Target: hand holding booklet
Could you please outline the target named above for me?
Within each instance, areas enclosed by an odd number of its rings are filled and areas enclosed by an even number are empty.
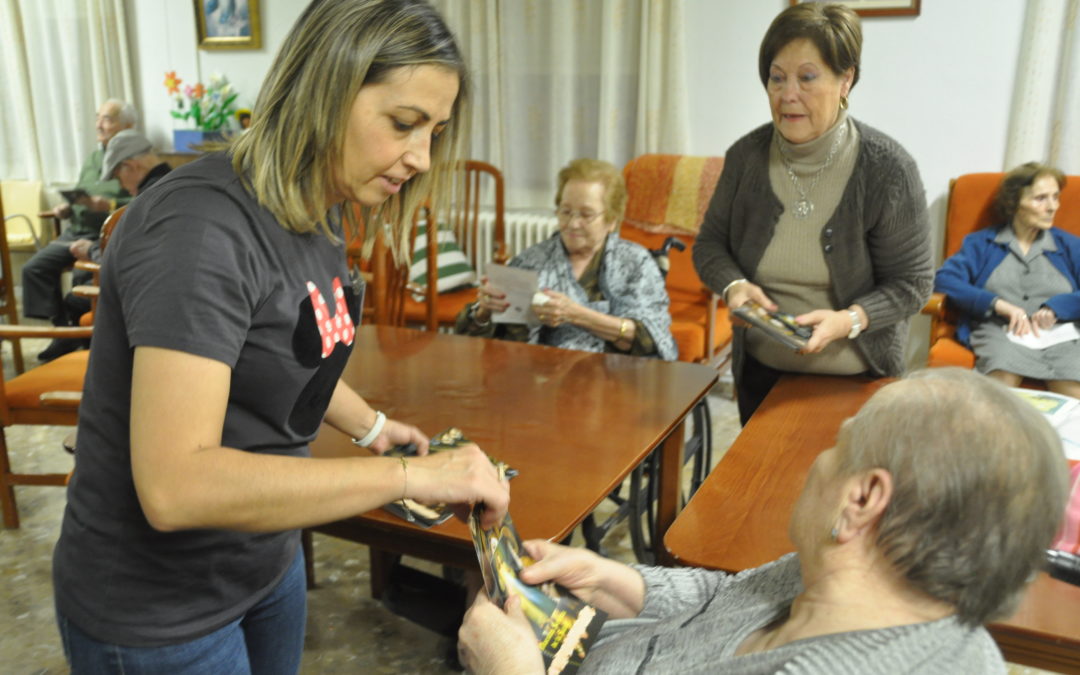
[[[429,528],[444,522],[454,515],[450,505],[442,503],[431,505],[425,505],[408,498],[404,498],[383,506],[385,510],[423,528]],[[459,428],[450,428],[435,436],[430,440],[429,453],[436,453],[461,447],[470,442]],[[394,446],[383,455],[389,457],[416,457],[417,449],[414,444]],[[509,467],[504,463],[491,459],[497,468],[509,479],[517,475],[517,470]]]
[[[491,314],[493,323],[534,324],[539,322],[531,308],[534,296],[538,289],[538,271],[493,264],[488,266],[486,272],[491,286],[506,294],[505,300],[511,305],[503,312]]]
[[[501,607],[512,594],[520,598],[522,610],[532,627],[542,653],[547,673],[573,673],[580,667],[606,618],[606,613],[582,601],[565,588],[552,582],[532,586],[519,579],[520,570],[536,562],[527,553],[508,513],[499,525],[486,529],[480,526],[481,505],[477,505],[470,515],[469,524],[488,595],[493,602]]]
[[[777,311],[771,311],[754,301],[749,301],[731,311],[735,316],[760,329],[768,336],[797,351],[806,347],[807,343],[813,332],[812,328],[808,326],[801,326],[795,322],[793,315]]]

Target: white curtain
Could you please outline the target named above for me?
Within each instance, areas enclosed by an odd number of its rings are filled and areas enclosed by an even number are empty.
[[[0,177],[72,183],[77,177],[79,168],[95,144],[94,120],[99,104],[110,98],[132,101],[134,91],[128,47],[123,0],[0,0],[0,89],[4,94],[0,99]]]
[[[1042,161],[1071,174],[1080,173],[1080,0],[1028,0],[1021,49],[1011,110],[1009,131],[1004,169],[1008,170],[1026,161]]]
[[[555,176],[560,168],[576,157],[600,158],[621,166],[635,156],[648,152],[685,153],[688,121],[683,44],[683,0],[433,0],[458,37],[473,76],[474,116],[469,155],[493,163],[503,172],[507,185],[507,205],[512,208],[553,208]]]

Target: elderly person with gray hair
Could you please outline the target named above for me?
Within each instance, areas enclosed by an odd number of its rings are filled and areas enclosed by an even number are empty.
[[[123,188],[133,196],[137,196],[170,172],[171,167],[155,153],[149,140],[143,135],[131,128],[118,133],[107,146],[101,174],[102,180],[118,180]],[[99,262],[105,236],[94,239],[78,239],[70,244],[69,250],[76,260]],[[70,291],[63,299],[67,315],[73,325],[79,325],[81,317],[91,309],[91,301]],[[66,352],[88,344],[89,340],[62,338],[55,341]],[[90,282],[92,273],[78,269],[73,272],[72,285],[76,286]]]
[[[745,424],[783,373],[793,372],[835,375],[899,376],[904,370],[904,355],[909,322],[930,296],[933,274],[924,191],[915,161],[894,139],[848,114],[850,96],[860,77],[862,34],[859,16],[845,4],[806,2],[787,7],[771,23],[760,45],[757,70],[768,99],[772,121],[750,132],[727,149],[723,170],[692,252],[701,281],[724,298],[731,310],[749,303],[795,315],[795,322],[813,331],[806,345],[797,353],[764,332],[736,324],[733,332],[732,367],[741,421]]]
[[[101,176],[106,150],[111,140],[121,131],[135,126],[137,119],[134,107],[129,103],[111,98],[101,105],[97,113],[95,127],[98,146],[87,158],[79,172],[79,178],[73,189],[85,194],[71,203],[66,202],[49,211],[43,212],[39,216],[70,220],[70,224],[58,237],[36,253],[22,269],[23,311],[26,317],[50,320],[54,325],[69,325],[71,322],[62,302],[60,280],[62,272],[72,266],[76,258],[70,249],[73,243],[81,239],[93,240],[99,237],[101,228],[109,212],[130,200],[130,194],[122,188],[119,182]],[[43,362],[52,360],[72,350],[70,340],[55,340],[37,356]]]
[[[532,584],[554,580],[610,615],[579,672],[774,673],[795,667],[801,673],[1005,673],[1003,658],[982,623],[1010,614],[1058,527],[1066,501],[1068,474],[1060,439],[1038,411],[992,379],[961,369],[924,370],[884,387],[840,427],[835,447],[823,451],[812,467],[791,518],[789,532],[797,552],[737,575],[699,569],[626,566],[585,551],[541,541],[525,542],[528,553],[539,561],[522,572],[522,580]],[[535,638],[515,601],[504,612],[481,595],[469,612],[460,634],[464,659],[473,672],[543,672]]]

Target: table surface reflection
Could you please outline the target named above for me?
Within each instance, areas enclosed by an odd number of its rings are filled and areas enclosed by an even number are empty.
[[[358,330],[352,356],[342,378],[375,407],[390,417],[415,424],[430,435],[455,426],[492,456],[521,471],[511,484],[511,514],[522,537],[563,539],[655,448],[674,430],[717,380],[716,370],[701,365],[608,354],[589,353],[526,344],[380,326],[364,326]],[[460,565],[476,562],[467,528],[455,519],[425,531],[379,509],[317,529],[389,550]],[[327,456],[355,451],[344,434],[324,426],[312,448],[314,455]]]

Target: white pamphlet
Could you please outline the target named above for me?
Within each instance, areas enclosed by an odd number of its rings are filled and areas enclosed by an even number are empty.
[[[531,324],[539,323],[531,308],[533,297],[538,289],[538,271],[493,264],[487,266],[486,272],[490,286],[506,295],[505,300],[510,306],[502,313],[493,313],[492,320],[496,323]]]
[[[1061,438],[1066,457],[1073,460],[1080,460],[1080,399],[1052,392],[1022,388],[1012,388],[1013,392],[1030,403],[1043,414],[1058,433]]]
[[[1064,342],[1080,339],[1080,332],[1077,331],[1076,324],[1072,322],[1054,324],[1050,329],[1040,329],[1038,336],[1031,333],[1022,336],[1018,336],[1008,331],[1008,326],[1004,326],[1009,340],[1026,347],[1039,350]]]

